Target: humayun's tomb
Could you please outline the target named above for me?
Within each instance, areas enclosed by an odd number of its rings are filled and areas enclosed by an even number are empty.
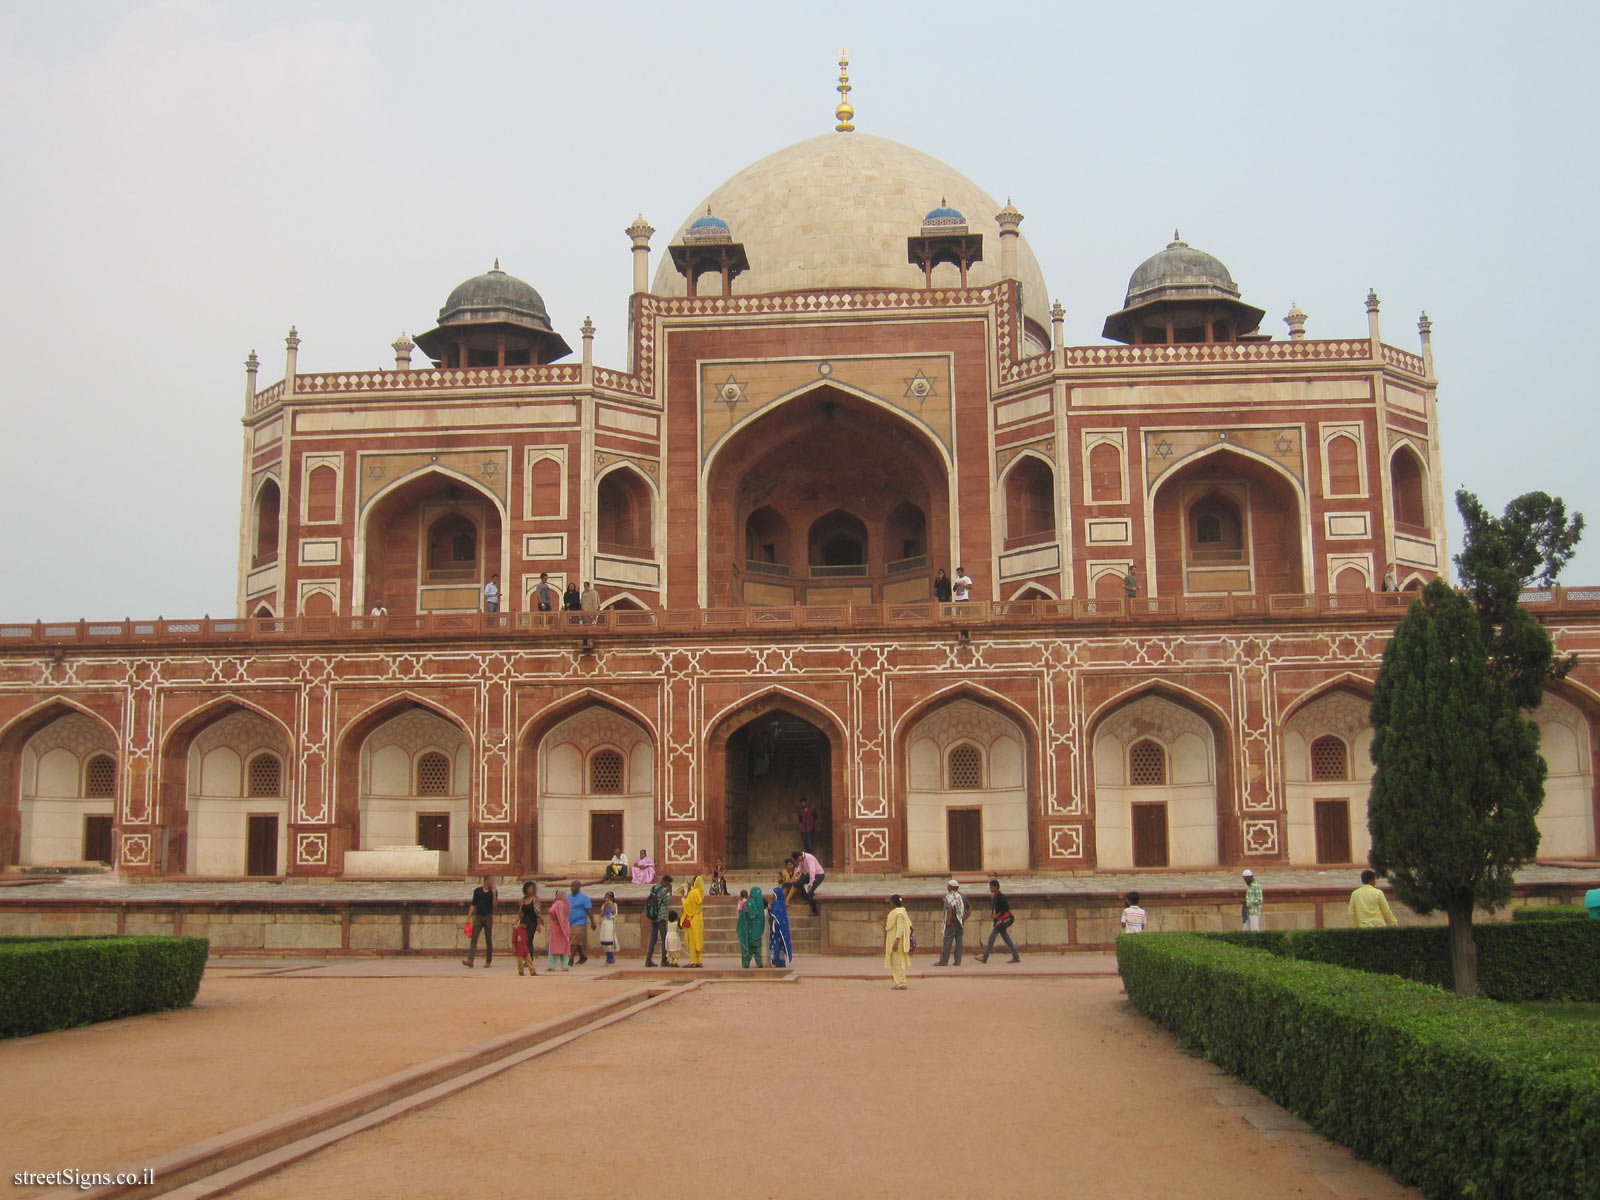
[[[1367,856],[1368,706],[1382,650],[1414,587],[1448,570],[1435,372],[1425,315],[1416,350],[1385,344],[1375,294],[1336,337],[1312,338],[1294,307],[1274,337],[1222,262],[1176,236],[1120,281],[1090,281],[1108,313],[1101,344],[1071,347],[1017,211],[929,155],[853,129],[844,105],[839,129],[772,153],[694,202],[651,271],[651,226],[632,223],[627,363],[594,363],[591,326],[557,332],[538,290],[497,266],[449,291],[433,329],[396,341],[392,370],[302,370],[292,329],[279,381],[245,369],[238,614],[228,619],[0,624],[0,865],[112,861],[123,876],[265,877],[595,873],[599,860],[645,848],[668,869],[768,866],[796,846],[799,797],[821,810],[821,856],[833,871],[865,875],[1356,864]],[[1600,590],[1529,593],[1560,648],[1583,659],[1536,712],[1549,769],[1540,859],[1596,857]],[[538,611],[539,576],[593,586],[598,610]],[[936,571],[972,577],[968,600],[935,597]]]

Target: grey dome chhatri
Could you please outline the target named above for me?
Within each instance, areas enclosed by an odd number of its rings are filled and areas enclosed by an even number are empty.
[[[1215,297],[1240,298],[1240,292],[1226,266],[1218,259],[1185,243],[1174,229],[1174,240],[1164,249],[1143,262],[1130,278],[1123,308],[1131,308],[1149,300],[1168,299],[1201,299]]]
[[[545,332],[552,331],[546,306],[541,296],[531,285],[500,270],[497,259],[495,266],[489,271],[465,281],[452,290],[438,316],[439,326],[468,322],[504,321],[521,325],[531,325]]]

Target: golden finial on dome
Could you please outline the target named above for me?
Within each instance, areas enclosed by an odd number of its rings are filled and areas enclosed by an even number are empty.
[[[851,90],[847,72],[848,64],[847,50],[841,47],[840,71],[839,82],[836,89],[840,94],[841,98],[835,112],[838,121],[836,132],[852,132],[855,128],[851,120],[855,112],[848,99],[848,94]]]

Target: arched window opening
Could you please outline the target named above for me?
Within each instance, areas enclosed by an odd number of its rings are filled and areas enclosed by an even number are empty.
[[[307,482],[307,519],[309,523],[329,523],[338,520],[338,474],[332,466],[320,465],[310,471]]]
[[[430,582],[476,581],[478,565],[478,530],[474,522],[464,514],[453,512],[444,514],[435,520],[429,528],[427,536],[427,577]]]
[[[1122,482],[1121,478],[1122,456],[1117,446],[1107,442],[1101,442],[1094,446],[1089,455],[1089,465],[1091,497],[1094,502],[1116,502],[1122,499]]]
[[[1049,540],[1055,533],[1054,498],[1054,473],[1048,464],[1029,454],[1023,457],[1006,476],[1007,543],[1012,544]]]
[[[450,794],[450,760],[441,752],[431,751],[422,755],[417,761],[416,794],[420,796],[441,796]]]
[[[1428,529],[1427,511],[1424,496],[1423,467],[1416,454],[1407,447],[1402,447],[1391,460],[1391,487],[1393,498],[1394,518],[1397,525],[1425,533]]]
[[[592,757],[590,765],[590,793],[595,794],[620,794],[623,790],[623,762],[621,754],[617,750],[606,749],[598,752]]]
[[[920,507],[909,501],[902,501],[889,514],[885,524],[885,554],[888,559],[887,570],[893,572],[904,570],[919,570],[927,566],[926,515]]]
[[[1150,786],[1166,786],[1168,780],[1167,757],[1165,748],[1159,743],[1150,739],[1144,739],[1135,743],[1129,750],[1129,782],[1131,786],[1141,787]]]
[[[955,790],[981,789],[983,785],[982,757],[978,748],[970,744],[962,744],[954,747],[949,751],[947,765],[950,789]]]
[[[252,797],[277,797],[281,795],[281,786],[282,764],[277,756],[269,753],[264,753],[256,756],[250,760],[248,767],[248,795]]]
[[[254,556],[254,565],[260,565],[276,558],[278,554],[281,496],[277,481],[269,479],[258,491],[256,502],[256,542]]]
[[[597,535],[601,550],[636,556],[653,554],[651,494],[648,487],[638,475],[627,469],[617,469],[599,480],[596,496]]]
[[[1355,439],[1343,434],[1330,439],[1327,445],[1328,476],[1327,485],[1327,495],[1354,495],[1360,492],[1359,450]]]
[[[562,490],[564,485],[562,464],[554,458],[546,457],[534,462],[529,472],[530,515],[537,518],[548,517],[558,517],[562,515]]]
[[[1238,506],[1226,498],[1213,493],[1204,497],[1191,506],[1188,519],[1190,560],[1196,562],[1237,562],[1243,560],[1243,523]]]
[[[814,568],[824,568],[826,574],[849,575],[865,574],[868,550],[867,528],[861,520],[848,512],[836,510],[814,521],[808,536],[808,562]]]
[[[115,794],[115,763],[113,758],[106,754],[99,754],[90,758],[85,769],[84,796],[88,798],[112,798]]]
[[[763,506],[750,514],[746,520],[746,563],[772,568],[768,573],[787,573],[787,566],[790,562],[790,539],[788,523],[776,509],[770,506]]]
[[[1349,764],[1347,748],[1343,740],[1333,735],[1326,735],[1315,740],[1310,749],[1311,774],[1313,781],[1341,781],[1349,779]]]

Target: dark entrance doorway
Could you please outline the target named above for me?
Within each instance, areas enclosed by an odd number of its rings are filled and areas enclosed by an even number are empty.
[[[1168,865],[1167,805],[1163,803],[1134,803],[1132,807],[1133,863],[1135,867],[1164,867]]]
[[[113,818],[109,815],[90,815],[85,818],[82,860],[89,862],[103,862],[108,864],[112,862],[112,832]]]
[[[1333,863],[1342,864],[1351,862],[1349,802],[1345,798],[1315,801],[1315,827],[1316,859],[1317,863]]]
[[[263,815],[257,814],[247,816],[247,855],[246,874],[250,876],[274,876],[278,874],[277,844],[278,840],[278,816],[274,814]]]
[[[808,800],[817,817],[811,850],[825,867],[833,867],[831,771],[831,748],[828,737],[810,722],[777,710],[751,720],[728,738],[724,790],[724,856],[728,869],[777,868],[788,855],[801,847],[798,812],[802,798]]]
[[[981,871],[983,867],[982,824],[982,810],[978,808],[953,808],[947,810],[947,825],[949,866],[951,871]]]
[[[417,815],[417,842],[424,850],[448,852],[450,847],[450,815],[446,813],[423,813]]]
[[[623,848],[623,813],[619,811],[594,811],[590,815],[589,857],[595,861],[606,861]]]

